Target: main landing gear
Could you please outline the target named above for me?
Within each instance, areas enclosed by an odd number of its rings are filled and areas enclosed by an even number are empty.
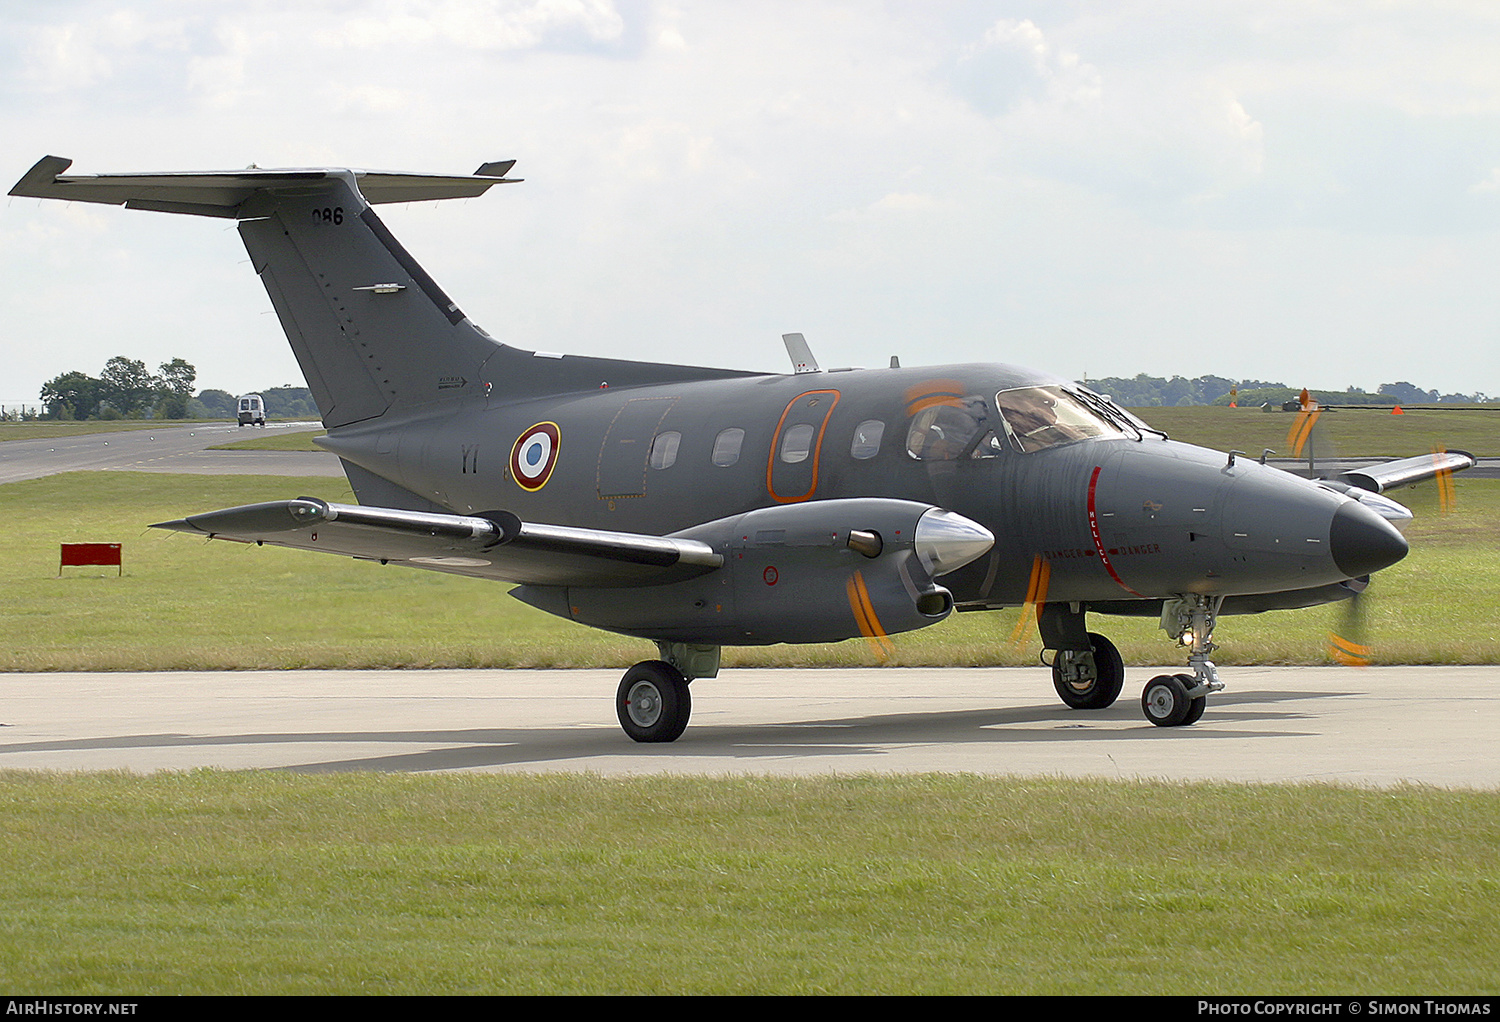
[[[721,647],[657,641],[661,659],[638,662],[626,672],[619,686],[616,699],[617,717],[626,734],[635,741],[645,743],[665,743],[675,741],[685,730],[691,714],[690,681],[695,678],[717,676]]]
[[[1090,632],[1086,634],[1090,645],[1090,650],[1058,650],[1052,664],[1054,687],[1063,702],[1075,709],[1102,709],[1114,704],[1122,689],[1124,680],[1123,661],[1115,645],[1103,635]]]
[[[1203,716],[1207,695],[1224,687],[1209,655],[1216,646],[1210,640],[1223,597],[1190,595],[1165,602],[1160,626],[1190,650],[1188,660],[1192,673],[1160,675],[1151,679],[1142,691],[1141,706],[1147,720],[1160,727],[1190,726]],[[1056,651],[1051,665],[1055,689],[1063,702],[1074,709],[1097,710],[1112,706],[1122,690],[1124,678],[1122,659],[1115,645],[1102,635],[1085,630],[1083,608],[1077,604],[1044,604],[1037,617],[1044,647]]]
[[[1064,703],[1075,709],[1096,710],[1110,707],[1119,696],[1124,682],[1124,669],[1122,659],[1115,645],[1103,635],[1086,631],[1083,605],[1047,603],[1038,608],[1038,626],[1044,647],[1056,651],[1051,665],[1055,690]]]
[[[680,736],[686,727],[691,713],[691,701],[687,679],[671,664],[658,660],[648,660],[636,664],[624,675],[617,692],[617,715],[623,729],[635,741],[644,743],[671,742]]]

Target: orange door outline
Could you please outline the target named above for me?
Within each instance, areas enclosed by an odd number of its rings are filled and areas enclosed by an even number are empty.
[[[818,484],[821,447],[830,417],[840,398],[840,392],[836,390],[816,390],[800,393],[788,403],[779,421],[773,438],[767,466],[766,481],[768,492],[779,503],[792,503],[808,500],[815,493]],[[828,395],[832,399],[818,421],[816,416],[797,415],[790,425],[815,423],[815,438],[809,455],[811,462],[811,481],[805,492],[797,495],[784,495],[777,492],[774,478],[785,430],[789,427],[788,420],[804,400]],[[811,409],[814,404],[808,404],[806,408]]]

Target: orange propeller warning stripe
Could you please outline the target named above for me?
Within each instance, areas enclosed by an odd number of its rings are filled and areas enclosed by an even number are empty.
[[[1370,647],[1334,633],[1329,633],[1330,652],[1333,659],[1340,665],[1362,667],[1369,666],[1371,659],[1371,652]]]
[[[1455,506],[1456,491],[1451,470],[1439,467],[1435,477],[1438,490],[1440,513],[1447,516]],[[1446,453],[1446,448],[1442,446],[1436,446],[1433,451],[1435,464],[1441,464],[1441,456]]]
[[[878,620],[861,572],[855,571],[846,584],[846,592],[858,627],[878,659],[884,662],[894,655],[895,647]]]
[[[1293,457],[1300,457],[1305,444],[1310,437],[1313,429],[1321,415],[1321,409],[1313,405],[1311,409],[1305,408],[1299,412],[1289,432],[1287,442],[1293,449]]]
[[[1010,640],[1013,645],[1019,646],[1024,642],[1028,624],[1034,621],[1037,615],[1037,608],[1045,603],[1050,579],[1050,562],[1039,554],[1034,559],[1025,602]]]

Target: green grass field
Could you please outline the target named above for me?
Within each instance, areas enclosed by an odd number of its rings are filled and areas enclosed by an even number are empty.
[[[0,987],[15,992],[86,994],[800,994],[1489,994],[1500,991],[1500,794],[1409,789],[1366,791],[1330,787],[1185,785],[923,776],[705,779],[479,775],[407,776],[195,772],[154,776],[0,774],[0,819],[7,849],[0,879]]]
[[[350,502],[348,485],[333,479],[96,472],[57,476],[0,486],[8,522],[0,537],[0,635],[0,671],[445,667],[619,667],[653,654],[652,644],[596,631],[543,614],[507,596],[505,586],[452,576],[292,551],[199,540],[145,526],[200,510],[305,494]],[[1449,517],[1439,514],[1431,484],[1398,493],[1420,516],[1406,528],[1413,553],[1380,576],[1370,594],[1368,630],[1378,663],[1500,663],[1500,481],[1459,479],[1459,509]],[[1032,628],[1018,646],[1010,643],[1017,611],[955,615],[938,626],[896,636],[893,666],[1034,664],[1041,646]],[[1326,632],[1339,621],[1340,607],[1225,618],[1217,631],[1218,664],[1327,664]],[[725,650],[725,667],[874,665],[880,662],[863,640],[827,645],[750,647]],[[1183,657],[1149,619],[1095,618],[1093,626],[1117,640],[1128,663],[1174,663]],[[109,569],[69,568],[58,578],[58,544],[81,541],[123,542],[124,577]]]
[[[88,435],[101,433],[163,428],[170,425],[189,425],[189,422],[168,422],[155,420],[88,420],[84,421],[48,421],[0,422],[0,441],[42,439]]]
[[[1414,408],[1397,417],[1388,408],[1356,407],[1328,409],[1318,418],[1315,451],[1319,458],[1348,457],[1405,457],[1430,453],[1435,449],[1464,450],[1481,457],[1500,457],[1500,405],[1451,408]],[[1173,439],[1221,450],[1239,449],[1257,458],[1267,447],[1276,453],[1272,457],[1293,458],[1293,445],[1288,437],[1298,416],[1292,413],[1264,412],[1257,408],[1206,407],[1134,409],[1137,414],[1153,426],[1167,432]]]
[[[263,450],[318,451],[324,450],[313,442],[314,437],[326,435],[326,431],[320,428],[300,431],[278,430],[270,433],[253,435],[246,439],[213,446],[207,449],[214,450]]]

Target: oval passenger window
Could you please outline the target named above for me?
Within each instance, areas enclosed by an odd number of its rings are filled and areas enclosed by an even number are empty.
[[[745,431],[741,428],[734,427],[725,429],[719,433],[715,440],[712,455],[712,464],[721,467],[733,466],[739,459]]]

